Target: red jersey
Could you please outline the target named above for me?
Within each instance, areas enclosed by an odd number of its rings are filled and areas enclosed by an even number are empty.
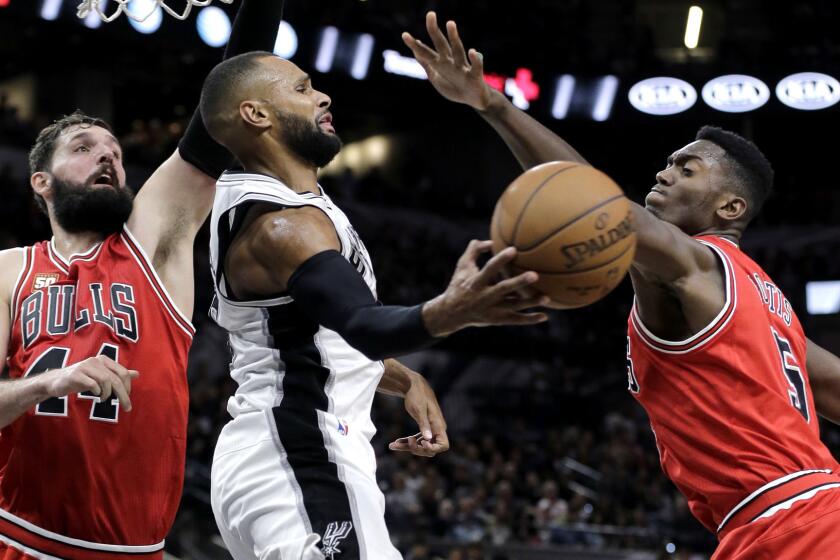
[[[724,307],[712,323],[689,339],[677,342],[661,340],[644,327],[634,304],[629,320],[627,364],[630,390],[648,413],[654,431],[663,470],[686,497],[692,513],[712,532],[722,529],[736,513],[760,495],[791,480],[818,472],[834,472],[839,466],[819,437],[819,427],[806,369],[806,337],[788,300],[762,269],[730,241],[713,235],[696,238],[714,251],[724,269],[726,297]]]
[[[20,548],[69,559],[162,558],[163,540],[171,526],[181,497],[184,470],[188,398],[186,375],[187,357],[194,331],[188,319],[177,310],[141,247],[126,229],[107,238],[87,252],[64,260],[49,241],[24,248],[24,265],[14,289],[8,367],[12,378],[34,375],[103,354],[140,373],[131,390],[132,412],[123,411],[116,397],[101,403],[89,392],[45,400],[0,431],[0,540]]]

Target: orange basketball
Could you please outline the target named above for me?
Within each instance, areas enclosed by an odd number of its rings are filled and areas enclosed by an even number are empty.
[[[505,191],[496,205],[491,224],[491,236],[495,254],[510,245],[519,251],[508,271],[514,275],[530,269],[540,274],[540,278],[534,287],[552,299],[550,306],[558,308],[575,308],[590,304],[602,298],[618,285],[632,263],[635,251],[636,236],[633,228],[630,203],[619,186],[602,172],[589,166],[572,162],[551,162],[530,169],[517,178]]]

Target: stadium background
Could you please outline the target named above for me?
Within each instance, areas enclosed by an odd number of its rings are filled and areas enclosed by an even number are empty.
[[[486,69],[515,94],[531,97],[528,112],[569,140],[591,163],[612,175],[634,199],[641,200],[670,152],[690,141],[701,124],[716,124],[753,138],[775,165],[776,190],[744,239],[744,249],[766,268],[793,304],[811,338],[840,353],[839,296],[824,297],[828,314],[807,313],[806,282],[840,279],[840,199],[835,131],[840,123],[840,105],[807,112],[782,104],[773,89],[784,76],[809,70],[840,78],[840,6],[830,1],[776,3],[751,0],[705,2],[699,48],[689,50],[682,44],[689,2],[658,0],[533,0],[526,2],[403,0],[288,0],[285,15],[298,40],[292,60],[312,74],[315,87],[331,95],[336,127],[346,146],[340,159],[323,173],[322,184],[347,212],[371,252],[383,302],[413,304],[435,295],[445,286],[456,258],[471,237],[485,237],[495,198],[520,169],[490,128],[468,109],[445,101],[424,81],[385,70],[411,71],[399,34],[405,29],[424,39],[423,16],[429,8],[459,23],[464,42],[484,53]],[[706,558],[715,542],[688,513],[685,502],[659,470],[655,445],[643,411],[626,392],[625,327],[632,295],[626,283],[592,308],[552,314],[549,323],[529,329],[493,329],[465,332],[404,361],[431,379],[448,419],[452,450],[432,461],[388,452],[386,442],[415,430],[398,399],[378,396],[374,415],[380,431],[374,442],[393,538],[408,559]],[[130,184],[137,185],[171,152],[197,100],[203,76],[221,56],[222,48],[207,45],[196,29],[198,10],[184,23],[165,16],[156,32],[140,33],[123,18],[91,29],[75,17],[75,0],[0,0],[0,248],[23,245],[48,237],[47,221],[34,209],[25,157],[40,127],[78,107],[112,122],[124,148]],[[194,322],[198,328],[189,368],[191,399],[187,477],[181,512],[166,545],[172,556],[188,559],[228,558],[215,534],[208,494],[209,465],[217,433],[226,421],[225,400],[233,391],[224,335],[205,315],[211,296],[205,234],[196,242],[197,300]],[[628,89],[641,79],[669,75],[686,81],[699,91],[696,105],[666,117],[642,113],[628,102]],[[706,81],[725,74],[749,74],[769,85],[770,101],[756,110],[735,114],[714,110],[698,96]],[[840,430],[825,424],[822,438],[840,455]],[[569,104],[557,101],[564,74],[576,80]],[[231,17],[236,6],[217,5]]]

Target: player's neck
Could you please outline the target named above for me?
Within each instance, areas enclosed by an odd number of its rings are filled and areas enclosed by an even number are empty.
[[[317,169],[294,154],[284,149],[278,149],[275,145],[274,149],[261,152],[255,150],[246,157],[241,157],[240,160],[246,172],[260,173],[277,179],[296,192],[318,192],[317,181]]]
[[[78,232],[70,233],[65,230],[53,220],[51,220],[51,226],[53,233],[53,244],[55,249],[63,258],[68,259],[75,254],[80,254],[84,253],[103,239],[104,234],[95,232]]]

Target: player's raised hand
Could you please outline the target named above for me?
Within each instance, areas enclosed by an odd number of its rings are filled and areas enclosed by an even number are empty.
[[[431,83],[440,94],[448,100],[466,104],[478,110],[485,110],[491,102],[493,91],[484,80],[482,56],[475,49],[465,50],[454,21],[446,22],[446,36],[439,27],[435,12],[428,12],[426,16],[426,27],[434,48],[428,46],[407,32],[402,33],[402,40],[411,50],[415,58],[425,70]]]
[[[411,386],[404,397],[406,410],[418,424],[420,432],[414,435],[397,439],[389,444],[390,450],[408,452],[420,456],[431,457],[449,450],[449,443],[446,431],[446,423],[441,409],[433,390],[424,377],[414,372]]]
[[[115,396],[126,411],[130,411],[132,407],[130,397],[131,381],[139,376],[139,372],[128,369],[106,356],[99,355],[66,367],[42,373],[49,397],[62,397],[73,393],[89,391],[104,401]]]
[[[423,305],[423,318],[429,332],[435,336],[446,336],[456,331],[469,326],[512,325],[526,325],[539,323],[548,319],[544,313],[523,311],[528,309],[545,305],[550,301],[547,296],[536,294],[523,296],[529,286],[538,281],[537,272],[527,271],[514,277],[502,279],[505,266],[516,257],[516,249],[509,247],[500,252],[488,261],[483,268],[479,269],[475,260],[482,254],[491,250],[492,242],[472,240],[460,258],[448,287],[442,294]]]

